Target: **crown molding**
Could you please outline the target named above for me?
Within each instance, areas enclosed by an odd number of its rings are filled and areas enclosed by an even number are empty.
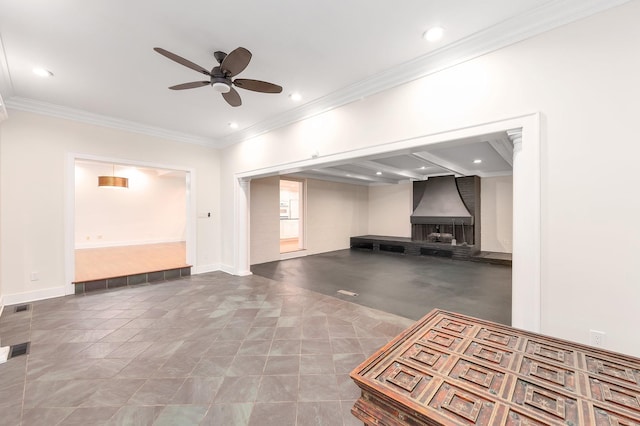
[[[12,97],[13,93],[13,87],[9,72],[8,63],[6,59],[6,55],[3,41],[1,33],[0,35],[0,123],[8,117],[4,101],[3,100],[3,93],[6,98]]]
[[[626,3],[631,0],[598,0],[594,1],[574,0],[549,1],[549,2],[465,38],[349,86],[296,108],[255,124],[247,128],[218,139],[221,146],[228,146],[331,110],[366,97],[434,73],[500,49],[569,23]]]
[[[194,144],[215,148],[219,147],[217,141],[211,138],[206,138],[147,125],[103,115],[96,114],[80,110],[26,98],[14,97],[5,102],[7,108],[16,110],[36,113],[96,125],[143,134],[179,142]]]

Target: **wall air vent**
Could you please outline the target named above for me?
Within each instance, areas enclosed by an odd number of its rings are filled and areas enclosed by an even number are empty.
[[[31,342],[27,342],[18,344],[14,345],[11,345],[10,348],[8,359],[10,359],[21,355],[25,355],[29,353],[30,343]]]

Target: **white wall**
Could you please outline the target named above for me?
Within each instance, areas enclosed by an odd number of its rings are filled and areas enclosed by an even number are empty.
[[[2,233],[0,267],[5,303],[12,303],[62,295],[69,284],[65,280],[65,198],[73,188],[73,182],[66,182],[67,154],[74,153],[183,167],[195,170],[195,181],[192,191],[196,200],[197,212],[213,212],[212,218],[196,220],[196,253],[194,261],[195,271],[218,269],[220,256],[219,248],[220,230],[216,214],[219,210],[219,157],[217,151],[206,147],[181,143],[150,136],[35,114],[10,110],[8,119],[0,125],[0,204],[2,208],[0,227]],[[39,281],[29,281],[32,270],[39,273]]]
[[[512,253],[513,225],[513,180],[512,176],[481,178],[481,249],[485,251],[490,251],[508,253]]]
[[[412,182],[404,182],[396,185],[390,185],[370,186],[368,190],[368,195],[369,203],[368,207],[369,213],[369,219],[368,234],[375,235],[406,237],[411,237],[411,227],[410,218],[412,211]]]
[[[98,176],[109,176],[113,174],[113,165],[94,162],[76,162],[75,171],[75,248],[85,248],[184,241],[186,237],[186,216],[187,212],[186,189],[186,172],[169,172],[160,170],[127,166],[117,166],[115,175],[128,178],[129,187],[125,189],[98,187]]]
[[[463,128],[539,111],[541,115],[541,280],[541,332],[588,344],[590,329],[606,331],[606,348],[640,356],[640,339],[635,339],[628,326],[639,322],[640,270],[635,266],[640,248],[640,228],[630,219],[640,216],[640,200],[627,194],[628,189],[636,186],[640,178],[635,171],[638,145],[635,141],[637,114],[640,109],[640,55],[640,27],[636,22],[640,12],[640,1],[623,5],[440,72],[263,135],[228,148],[223,152],[222,198],[224,207],[223,262],[233,264],[236,246],[233,234],[235,174],[307,159],[315,149],[322,156]],[[616,250],[594,250],[590,229],[609,229],[612,215],[630,222],[624,233],[609,233],[608,245]]]
[[[257,264],[281,259],[280,258],[280,225],[279,212],[280,190],[279,184],[280,180],[279,176],[274,176],[266,178],[251,180],[250,185],[250,264]]]

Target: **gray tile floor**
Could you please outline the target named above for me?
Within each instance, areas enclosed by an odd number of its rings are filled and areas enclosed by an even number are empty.
[[[252,273],[283,282],[289,282],[301,287],[416,320],[421,318],[434,308],[438,308],[504,324],[511,326],[512,268],[507,266],[456,260],[429,256],[408,256],[397,254],[347,249],[277,262],[266,263],[252,266]],[[336,292],[341,289],[358,293],[358,297],[341,296]]]
[[[209,273],[164,283],[34,302],[29,311],[17,313],[7,306],[0,320],[0,338],[4,346],[31,340],[31,352],[0,365],[0,425],[279,425],[361,425],[349,412],[359,392],[347,374],[368,356],[414,321],[259,276],[235,277],[222,273]]]

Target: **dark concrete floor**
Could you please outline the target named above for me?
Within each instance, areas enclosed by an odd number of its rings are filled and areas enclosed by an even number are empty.
[[[322,254],[255,265],[250,268],[254,274],[290,284],[412,319],[417,320],[434,308],[438,308],[505,324],[511,326],[511,267],[425,256],[415,257],[396,254],[347,249]],[[340,289],[358,293],[356,297],[347,296],[337,293]]]

